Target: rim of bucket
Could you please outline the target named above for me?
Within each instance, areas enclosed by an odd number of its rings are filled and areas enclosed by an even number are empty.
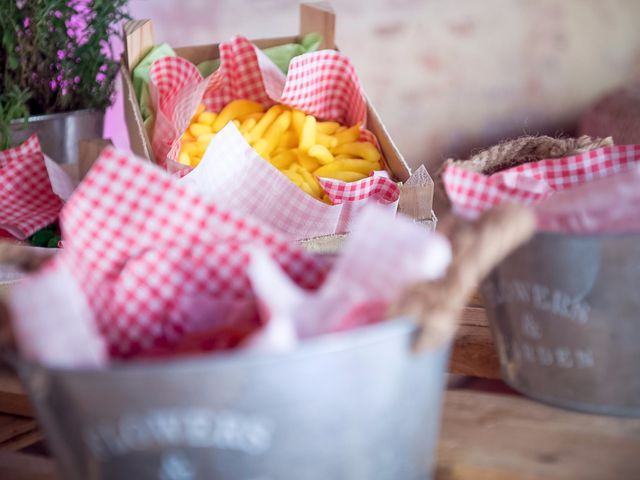
[[[21,358],[17,352],[12,352],[8,360],[16,366],[22,365],[45,370],[52,373],[62,373],[85,374],[145,371],[170,367],[174,369],[189,368],[214,362],[219,365],[235,363],[254,364],[275,363],[312,356],[337,353],[359,348],[388,340],[395,337],[412,337],[419,327],[411,318],[401,317],[383,321],[373,325],[367,325],[342,332],[327,333],[301,342],[291,350],[270,352],[239,349],[224,351],[205,352],[175,357],[163,357],[126,361],[113,361],[102,367],[65,367],[49,366]],[[443,344],[425,353],[439,352],[448,349],[450,341]],[[411,348],[407,341],[407,349]]]
[[[54,113],[46,114],[35,115],[27,117],[29,124],[39,122],[51,120],[68,116],[80,116],[89,115],[104,114],[106,110],[92,109],[81,109],[79,110],[73,110],[66,112],[58,112]],[[21,126],[24,122],[24,117],[10,121],[10,126]]]

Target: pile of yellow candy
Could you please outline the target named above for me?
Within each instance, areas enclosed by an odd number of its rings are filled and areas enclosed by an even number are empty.
[[[316,199],[331,203],[318,181],[317,176],[351,182],[367,177],[373,171],[382,169],[380,153],[374,144],[367,142],[359,142],[360,128],[359,123],[348,128],[332,121],[319,121],[313,116],[280,104],[274,105],[265,112],[261,104],[245,99],[238,99],[228,104],[218,113],[205,111],[205,106],[201,103],[182,138],[178,162],[188,166],[196,166],[201,160],[210,142],[221,129],[230,122],[234,123],[247,141],[262,157],[277,168],[302,190]]]

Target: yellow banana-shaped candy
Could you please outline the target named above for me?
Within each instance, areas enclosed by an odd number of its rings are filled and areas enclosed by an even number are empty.
[[[297,160],[297,156],[295,152],[291,150],[288,150],[281,152],[272,156],[270,161],[276,168],[280,169],[284,169],[288,168]]]
[[[256,113],[252,113],[241,116],[237,118],[242,122],[252,118],[253,119],[257,122],[264,114],[264,112],[254,112]]]
[[[298,138],[301,134],[303,125],[305,120],[305,115],[303,111],[297,110],[292,110],[292,127]]]
[[[247,118],[247,119],[243,121],[239,129],[242,134],[247,133],[256,125],[257,121],[255,118]]]
[[[372,162],[370,162],[361,158],[354,157],[353,155],[345,154],[338,154],[334,156],[335,161],[336,160],[347,160],[351,161],[352,160],[360,162],[365,161],[369,163],[371,168],[371,170],[384,170],[383,166],[381,165],[380,161]]]
[[[357,181],[363,179],[367,177],[367,175],[358,172],[346,171],[334,171],[321,175],[317,175],[325,178],[330,178],[340,180],[346,182],[352,182]]]
[[[197,141],[196,144],[198,148],[197,154],[200,156],[204,156],[205,153],[210,143],[210,141]]]
[[[283,111],[269,127],[266,131],[263,137],[268,143],[267,153],[271,153],[278,145],[280,138],[289,127],[291,122],[291,111]]]
[[[200,143],[204,143],[208,144],[215,136],[217,134],[211,133],[206,133],[197,137],[197,142]]]
[[[290,179],[293,183],[302,188],[302,186],[305,182],[303,180],[302,176],[298,173],[289,169],[285,170],[282,170],[282,173]]]
[[[366,160],[356,159],[344,159],[342,160],[336,160],[319,168],[313,172],[315,174],[322,177],[328,172],[345,171],[351,171],[361,173],[367,176],[374,170],[375,164]]]
[[[181,143],[185,143],[195,141],[196,139],[196,137],[195,137],[189,133],[188,129],[187,131],[185,131],[181,137]]]
[[[339,122],[327,121],[325,122],[318,122],[317,125],[317,132],[329,135],[336,133],[337,130],[340,126]]]
[[[209,141],[201,142],[196,141],[195,144],[196,147],[194,153],[195,156],[201,157],[205,154],[206,150],[207,149],[210,142]]]
[[[196,111],[193,116],[190,122],[191,123],[196,122],[199,115],[205,111],[205,105],[202,103],[200,103],[197,107]]]
[[[314,196],[312,191],[308,184],[305,181],[304,183],[304,178],[302,182],[299,186],[304,192],[313,197]]]
[[[269,127],[276,119],[282,111],[282,107],[278,105],[274,105],[264,114],[250,132],[250,135],[253,142],[255,142],[262,138],[264,134]]]
[[[213,124],[213,131],[216,133],[220,131],[227,123],[244,115],[260,112],[264,110],[263,106],[259,103],[244,99],[238,99],[240,100],[235,100],[226,105],[217,116]]]
[[[292,130],[288,130],[281,136],[277,147],[282,147],[290,149],[298,147],[298,135]]]
[[[199,105],[187,129],[181,137],[181,147],[178,158],[179,164],[197,166],[213,138],[228,122],[233,122],[246,140],[260,156],[277,168],[305,193],[332,206],[332,202],[318,181],[318,177],[332,178],[348,182],[356,181],[367,177],[372,171],[381,169],[381,154],[373,143],[358,141],[361,131],[359,123],[348,128],[334,121],[317,121],[315,117],[284,105],[274,105],[265,112],[261,104],[244,99],[231,101],[218,113],[206,111],[204,104]]]
[[[305,118],[303,126],[301,131],[300,136],[298,147],[300,151],[306,152],[310,148],[316,143],[316,118],[308,114]]]
[[[197,122],[203,124],[209,125],[213,125],[214,122],[217,116],[217,114],[213,112],[205,111],[204,110],[197,118]]]
[[[213,132],[212,131],[211,126],[203,124],[197,123],[192,123],[188,128],[189,133],[194,137],[196,138],[204,134]]]
[[[346,154],[356,156],[372,162],[376,162],[380,160],[381,154],[373,144],[369,142],[354,142],[340,145],[333,149],[333,154]]]
[[[310,172],[305,169],[300,167],[297,171],[302,177],[305,182],[309,187],[313,196],[318,199],[321,199],[322,195],[325,193],[318,181]]]
[[[191,161],[189,155],[185,152],[181,152],[178,157],[178,162],[184,165],[189,166],[191,165]]]
[[[200,149],[198,146],[197,142],[190,142],[182,145],[182,152],[186,153],[191,157],[195,156],[200,154]]]
[[[360,126],[361,125],[357,124],[347,129],[337,133],[334,135],[337,140],[338,145],[342,145],[347,143],[351,143],[355,142],[359,138],[360,132]]]
[[[303,167],[309,172],[313,172],[320,167],[319,161],[309,155],[308,153],[297,150],[298,163]]]
[[[335,148],[338,144],[338,140],[333,136],[318,132],[317,131],[316,138],[316,143],[320,145],[322,145],[330,149]]]
[[[266,157],[268,153],[267,151],[268,147],[268,142],[264,139],[261,138],[256,141],[253,146],[254,150],[262,157]]]
[[[318,144],[311,147],[308,152],[308,155],[316,159],[323,165],[329,164],[335,160],[333,156],[329,150],[323,145]]]

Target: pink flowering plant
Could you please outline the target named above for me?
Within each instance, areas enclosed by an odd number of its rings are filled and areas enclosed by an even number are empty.
[[[66,112],[83,109],[104,109],[111,104],[114,90],[114,81],[118,71],[118,63],[112,48],[111,39],[118,35],[121,22],[128,18],[125,7],[128,0],[3,0],[0,24],[0,150],[11,145],[10,121],[35,115]]]

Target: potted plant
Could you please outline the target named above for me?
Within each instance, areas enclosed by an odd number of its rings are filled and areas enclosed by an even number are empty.
[[[0,27],[0,150],[19,143],[36,131],[45,153],[60,163],[75,162],[78,139],[102,137],[105,109],[111,104],[118,67],[110,40],[119,34],[119,23],[128,17],[125,8],[127,0],[7,0],[3,3]]]

